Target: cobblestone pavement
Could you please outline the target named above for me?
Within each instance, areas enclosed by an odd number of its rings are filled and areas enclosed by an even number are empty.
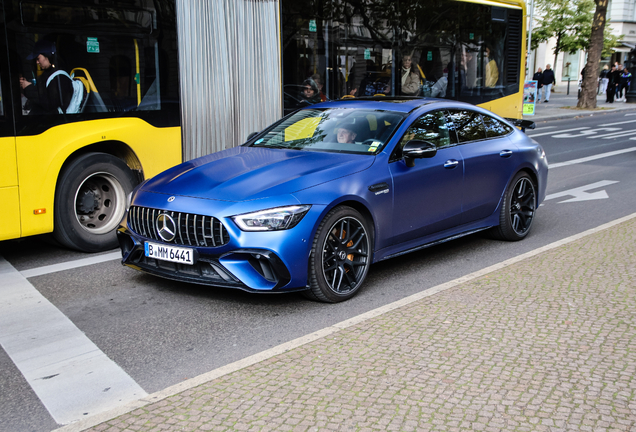
[[[461,431],[636,431],[636,218],[413,303],[272,358],[119,417],[90,429],[96,431],[288,431]]]

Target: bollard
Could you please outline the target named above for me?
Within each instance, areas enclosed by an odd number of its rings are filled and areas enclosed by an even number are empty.
[[[565,94],[569,95],[570,87],[570,78],[568,78],[567,93]]]

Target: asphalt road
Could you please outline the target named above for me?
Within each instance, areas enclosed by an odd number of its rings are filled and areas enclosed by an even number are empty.
[[[544,122],[528,133],[544,146],[551,166],[548,185],[548,197],[539,210],[531,235],[522,242],[512,243],[493,241],[481,235],[471,236],[374,265],[362,291],[352,300],[334,305],[309,302],[297,294],[259,295],[174,282],[149,276],[124,267],[116,260],[30,277],[28,281],[145,391],[151,393],[250,355],[504,260],[627,215],[636,212],[636,111],[625,111],[593,117]],[[3,348],[0,352],[0,422],[2,431],[50,430],[59,426]],[[23,272],[49,265],[84,259],[87,255],[61,249],[46,242],[46,238],[32,238],[27,240],[0,242],[0,255],[19,271]]]

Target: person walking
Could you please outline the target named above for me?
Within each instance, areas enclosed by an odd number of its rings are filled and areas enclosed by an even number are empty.
[[[547,64],[545,69],[543,72],[542,83],[543,81],[543,95],[544,103],[548,103],[549,101],[552,85],[555,84],[555,76],[550,64]]]
[[[631,81],[632,74],[629,72],[627,67],[625,67],[622,72],[619,83],[618,90],[619,95],[619,99],[623,101],[626,100],[626,94],[629,88]],[[622,92],[625,91],[625,93]]]
[[[606,103],[613,103],[616,90],[617,84],[620,80],[620,75],[621,73],[617,70],[616,66],[613,66],[608,74],[608,85],[606,97]]]
[[[540,96],[540,91],[543,86],[543,75],[542,68],[539,67],[537,71],[538,72],[535,72],[532,79],[533,81],[537,81],[537,90]]]
[[[607,90],[609,69],[608,65],[605,65],[599,76],[600,82],[600,88],[599,90],[600,94],[605,94]]]

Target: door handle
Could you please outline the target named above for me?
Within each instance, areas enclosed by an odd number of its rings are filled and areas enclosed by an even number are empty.
[[[510,150],[502,150],[499,155],[502,157],[507,158],[511,156],[513,152]]]
[[[447,160],[444,165],[444,168],[448,169],[452,169],[456,167],[460,163],[456,160],[452,159],[451,160]]]

